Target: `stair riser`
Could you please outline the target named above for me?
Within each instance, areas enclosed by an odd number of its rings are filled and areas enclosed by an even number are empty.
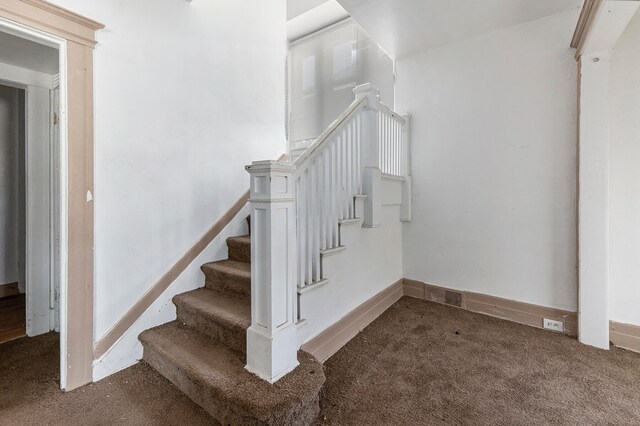
[[[221,424],[235,424],[226,417],[234,417],[227,409],[223,408],[218,399],[212,396],[211,394],[203,385],[191,380],[184,370],[156,351],[153,345],[148,345],[143,342],[144,351],[143,356],[144,361],[166,378],[190,398],[194,402],[203,408],[215,419]],[[226,411],[227,416],[223,415]],[[255,422],[256,425],[260,423]]]
[[[228,259],[233,260],[249,263],[251,262],[251,248],[250,244],[234,241],[227,241],[228,249]]]
[[[311,400],[300,404],[284,418],[270,419],[258,419],[252,416],[241,408],[224,404],[224,396],[196,380],[192,379],[185,368],[166,357],[160,352],[156,351],[153,345],[147,344],[142,340],[144,351],[143,359],[152,367],[177,387],[193,401],[204,409],[216,420],[223,425],[284,425],[288,426],[313,424],[320,414],[319,393]]]
[[[215,339],[230,348],[243,354],[243,359],[245,359],[246,349],[246,330],[240,326],[235,326],[215,321],[215,319],[204,316],[199,313],[178,305],[177,310],[177,320]]]
[[[250,300],[251,283],[250,277],[247,277],[212,269],[207,269],[204,271],[205,275],[205,286],[210,289],[219,291],[228,294],[232,294],[247,300]]]

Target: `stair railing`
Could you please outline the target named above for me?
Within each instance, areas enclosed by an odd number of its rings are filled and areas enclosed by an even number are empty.
[[[252,324],[247,333],[247,369],[272,383],[296,367],[298,345],[295,325],[298,319],[297,293],[303,293],[326,282],[322,269],[321,256],[341,248],[339,225],[345,221],[362,219],[364,227],[378,227],[381,223],[381,179],[383,174],[403,178],[405,182],[403,193],[403,220],[410,219],[410,193],[408,128],[410,119],[399,115],[380,102],[379,91],[369,83],[354,88],[356,99],[294,163],[271,161],[255,162],[246,168],[251,176],[250,202],[251,212],[251,274]],[[356,201],[359,197],[364,199],[363,218],[356,218]]]

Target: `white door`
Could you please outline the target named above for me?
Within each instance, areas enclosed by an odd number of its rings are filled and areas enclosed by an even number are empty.
[[[26,330],[28,336],[36,336],[53,330],[52,317],[51,291],[52,285],[51,274],[51,150],[50,119],[51,115],[50,100],[50,89],[41,87],[29,86],[27,90],[27,132],[26,143],[27,185],[26,192],[27,205],[26,212],[27,219],[26,282],[26,307],[27,319]]]

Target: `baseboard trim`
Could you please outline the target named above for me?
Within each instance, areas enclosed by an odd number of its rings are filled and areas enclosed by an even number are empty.
[[[538,305],[521,302],[483,294],[449,289],[425,283],[418,280],[404,279],[404,294],[407,296],[453,306],[470,311],[495,317],[543,329],[543,317],[564,322],[564,334],[577,337],[577,313]]]
[[[19,294],[19,284],[16,282],[12,283],[9,283],[0,285],[0,298],[2,298],[12,296]]]
[[[640,353],[640,326],[615,322],[610,320],[610,341],[617,347]]]
[[[301,349],[311,354],[319,361],[323,363],[395,303],[403,297],[404,293],[403,286],[405,282],[401,279],[356,308],[336,323],[308,342],[302,345]]]

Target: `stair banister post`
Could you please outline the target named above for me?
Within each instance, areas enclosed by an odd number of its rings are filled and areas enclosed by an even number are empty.
[[[363,226],[372,228],[381,226],[381,177],[379,143],[378,111],[380,102],[379,99],[379,90],[370,83],[366,83],[358,86],[353,89],[357,99],[366,98],[367,104],[362,113],[362,180],[363,192],[366,197],[364,204],[364,209]]]
[[[250,177],[251,247],[251,325],[247,332],[247,364],[244,368],[272,384],[298,366],[296,325],[297,313],[296,285],[294,280],[296,248],[296,219],[294,193],[294,168],[289,162],[269,161],[258,161],[247,167]]]

